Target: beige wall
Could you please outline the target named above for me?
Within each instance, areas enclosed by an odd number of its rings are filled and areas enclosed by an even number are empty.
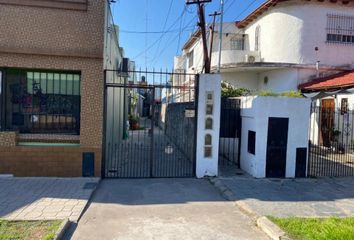
[[[80,142],[83,147],[101,147],[102,139],[103,97],[103,55],[105,12],[105,0],[89,0],[88,11],[80,11],[7,5],[0,4],[0,20],[2,24],[0,26],[0,67],[12,67],[36,69],[65,70],[71,70],[80,71],[82,76],[81,85],[82,101],[81,112],[81,135]]]
[[[105,6],[106,0],[89,0],[88,11],[81,11],[35,7],[17,6],[0,4],[0,52],[11,52],[70,56],[86,56],[98,58],[103,58]]]
[[[0,159],[0,174],[12,174],[17,177],[78,177],[82,176],[82,156],[84,152],[90,152],[94,153],[95,157],[94,165],[95,167],[94,171],[95,177],[99,177],[101,174],[101,149],[97,148],[52,147],[0,147],[1,154]]]

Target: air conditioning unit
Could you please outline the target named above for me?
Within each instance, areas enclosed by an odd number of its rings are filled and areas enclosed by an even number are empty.
[[[257,60],[258,56],[247,54],[245,56],[245,62],[248,63],[255,63]]]

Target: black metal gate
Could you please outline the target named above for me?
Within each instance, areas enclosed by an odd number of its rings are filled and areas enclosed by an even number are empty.
[[[220,131],[219,150],[219,166],[223,168],[220,170],[228,170],[224,167],[235,166],[240,167],[240,161],[241,128],[240,99],[234,98],[222,98],[221,101]]]
[[[308,170],[308,177],[343,177],[354,176],[354,111],[348,108],[347,98],[342,98],[340,103],[340,109],[335,103],[336,99],[325,99],[314,101],[311,109],[310,136]]]
[[[108,178],[144,178],[191,177],[195,176],[195,157],[197,104],[196,100],[198,76],[189,74],[148,71],[121,72],[107,70],[105,82],[105,142],[103,175]]]

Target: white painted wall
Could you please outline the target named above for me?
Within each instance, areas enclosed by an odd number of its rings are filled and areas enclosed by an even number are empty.
[[[254,89],[258,89],[258,74],[255,72],[222,72],[221,75],[222,81],[224,81],[230,84],[235,87],[239,88]]]
[[[335,3],[312,1],[291,1],[277,4],[275,7],[272,7],[254,21],[245,29],[245,33],[248,35],[250,48],[252,52],[255,48],[255,31],[257,26],[261,27],[260,40],[260,51],[264,62],[276,62],[306,64],[315,64],[319,59],[323,65],[337,66],[347,64],[354,64],[354,45],[332,44],[327,44],[326,41],[327,14],[334,14],[350,16],[354,16],[354,3],[344,5],[339,1]],[[316,56],[315,47],[319,47],[318,55]]]
[[[245,88],[256,91],[267,90],[278,93],[284,92],[292,90],[297,91],[299,85],[308,81],[312,77],[316,75],[316,69],[296,68],[278,68],[280,69],[267,70],[265,69],[257,71],[246,71],[224,72],[221,73],[222,77],[222,80],[229,83],[235,87],[240,88]],[[265,84],[265,80],[266,76],[268,78],[268,82],[269,83]]]
[[[310,115],[310,106],[311,102],[309,99],[301,98],[269,97],[257,97],[243,97],[241,106],[242,126],[241,159],[241,168],[253,176],[259,178],[264,178],[266,175],[266,159],[267,147],[268,121],[269,117],[274,117],[289,118],[288,144],[286,165],[286,177],[291,178],[295,177],[296,156],[296,148],[308,148],[308,135]],[[248,141],[248,131],[250,130],[256,132],[256,154],[254,155],[248,153],[247,145]]]
[[[196,177],[201,178],[208,176],[218,176],[218,167],[219,145],[220,120],[221,102],[221,76],[217,74],[204,74],[200,75],[199,84],[198,112],[197,136],[196,161]],[[214,121],[213,122],[213,130],[205,130],[206,110],[206,93],[212,91],[214,95],[214,109],[212,117]],[[212,158],[204,158],[204,140],[206,134],[211,134],[212,138]]]
[[[287,69],[281,69],[268,71],[264,71],[259,74],[258,83],[258,89],[261,90],[270,90],[278,93],[287,91],[292,90],[296,90],[298,89],[299,79],[299,70],[294,68],[289,68]],[[268,82],[266,85],[265,81],[265,78],[268,78]]]

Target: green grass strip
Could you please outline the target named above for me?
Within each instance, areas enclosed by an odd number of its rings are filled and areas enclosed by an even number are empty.
[[[0,240],[10,240],[8,239],[15,240],[50,240],[54,239],[56,233],[60,226],[63,221],[10,221],[0,220]]]
[[[354,240],[354,218],[337,218],[333,217],[329,218],[283,218],[267,217],[275,223],[288,234],[288,236],[295,240]]]

